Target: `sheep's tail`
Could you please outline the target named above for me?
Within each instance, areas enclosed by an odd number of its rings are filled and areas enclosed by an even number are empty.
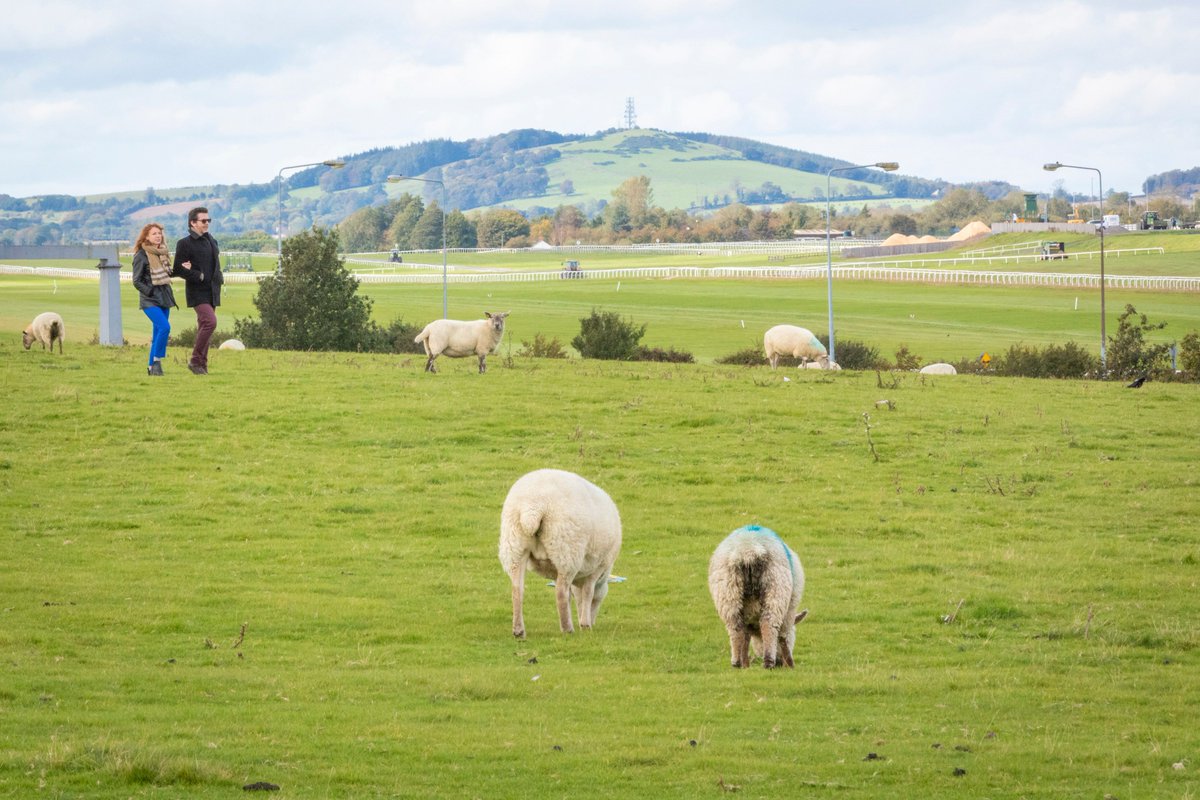
[[[530,536],[535,536],[540,528],[542,523],[543,514],[541,508],[526,505],[520,509],[517,516],[520,528],[522,532]]]
[[[57,321],[52,321],[50,326],[49,333],[51,341],[63,338],[63,331],[61,323]]]
[[[425,326],[421,332],[414,338],[414,343],[423,343],[427,340],[430,335],[431,324]]]

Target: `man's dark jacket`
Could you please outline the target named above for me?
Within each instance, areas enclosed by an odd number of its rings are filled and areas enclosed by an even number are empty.
[[[187,307],[192,308],[203,303],[216,307],[220,306],[220,293],[223,282],[223,274],[220,267],[218,242],[207,232],[200,234],[190,231],[188,235],[177,241],[173,264],[174,270],[173,274],[184,278],[187,282],[185,289]],[[191,262],[191,271],[180,268],[183,262]]]

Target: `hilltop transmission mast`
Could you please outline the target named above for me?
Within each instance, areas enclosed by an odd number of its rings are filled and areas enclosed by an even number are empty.
[[[627,97],[625,107],[624,117],[625,119],[625,127],[629,129],[637,128],[634,101],[634,97]]]

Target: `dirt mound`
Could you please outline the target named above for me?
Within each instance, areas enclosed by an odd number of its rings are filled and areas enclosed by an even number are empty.
[[[979,235],[991,233],[991,228],[986,224],[976,219],[954,234],[947,238],[951,241],[963,241]]]

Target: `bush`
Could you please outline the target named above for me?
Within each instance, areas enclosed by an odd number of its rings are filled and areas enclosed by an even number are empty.
[[[253,302],[260,314],[260,320],[235,320],[234,333],[249,347],[286,350],[348,351],[370,350],[379,345],[378,328],[370,320],[371,300],[357,295],[359,281],[351,275],[338,255],[339,238],[336,230],[315,229],[290,238],[284,244],[280,271],[261,280]]]
[[[1189,380],[1196,381],[1200,380],[1200,333],[1193,331],[1184,336],[1180,342],[1178,352],[1178,366],[1185,374]]]
[[[601,312],[593,309],[590,316],[581,320],[581,333],[572,340],[572,345],[583,357],[608,360],[636,360],[638,345],[646,330],[646,325],[637,326],[631,321],[622,320],[616,312]]]
[[[168,340],[168,346],[190,348],[194,347],[198,328],[192,327],[178,330],[174,329]],[[210,348],[218,348],[223,342],[236,337],[227,331],[217,330],[211,335]]]
[[[715,363],[748,366],[755,366],[764,365],[769,363],[766,358],[762,347],[756,346],[752,346],[728,355],[719,357],[715,359]]]
[[[565,359],[569,357],[564,345],[558,338],[548,339],[540,332],[535,334],[532,342],[521,340],[522,347],[516,354],[521,357]]]
[[[1107,357],[1107,368],[1110,376],[1117,379],[1127,379],[1142,375],[1160,375],[1170,372],[1169,361],[1170,344],[1148,345],[1145,341],[1145,332],[1165,329],[1166,323],[1150,324],[1145,314],[1139,315],[1133,304],[1127,304],[1119,319],[1117,334],[1108,338]]]
[[[415,337],[421,332],[423,326],[407,323],[401,318],[397,318],[385,327],[380,327],[372,323],[369,337],[365,340],[363,350],[371,352],[424,354],[423,345],[414,341]]]
[[[1042,353],[1043,374],[1047,377],[1058,378],[1082,378],[1086,376],[1099,374],[1100,361],[1098,356],[1090,353],[1082,346],[1070,340],[1064,345],[1048,345]]]
[[[919,356],[910,352],[907,345],[901,344],[895,354],[895,369],[903,371],[911,371],[919,369],[921,362]]]
[[[1044,368],[1042,354],[1034,347],[1019,343],[1011,346],[1007,352],[997,357],[994,361],[994,367],[996,374],[1005,376],[1040,377],[1044,376]]]
[[[644,346],[638,346],[635,356],[635,360],[642,361],[677,363],[695,363],[695,359],[690,352],[676,350],[673,346],[666,350],[659,348],[651,348]]]
[[[869,370],[886,367],[877,349],[862,342],[847,339],[836,341],[835,362],[844,369],[855,370]],[[829,345],[828,336],[817,335],[818,340],[828,349]]]

